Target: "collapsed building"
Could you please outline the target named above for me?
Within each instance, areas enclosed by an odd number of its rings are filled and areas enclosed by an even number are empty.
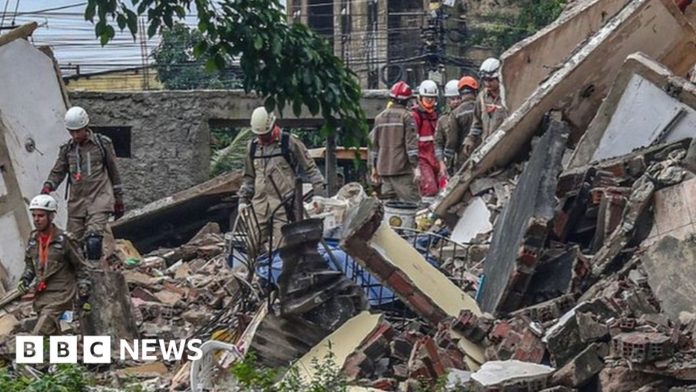
[[[228,368],[251,351],[264,367],[294,367],[305,380],[316,376],[315,363],[329,356],[354,390],[414,391],[435,390],[438,380],[446,378],[448,390],[503,391],[683,391],[696,389],[696,306],[693,279],[696,256],[696,84],[690,81],[696,60],[696,20],[686,18],[670,0],[586,1],[573,2],[556,22],[504,53],[502,75],[510,117],[468,160],[431,208],[438,219],[430,228],[409,230],[389,226],[383,203],[350,185],[321,206],[318,219],[301,220],[283,228],[293,239],[276,254],[258,256],[249,216],[243,216],[221,231],[232,201],[227,198],[238,186],[239,176],[232,173],[146,206],[115,225],[113,230],[137,245],[121,242],[119,250],[139,336],[197,337],[215,342],[204,361],[115,364],[102,378],[105,383],[121,387],[133,375],[154,390],[230,390],[236,383]],[[165,221],[180,226],[182,208],[215,213],[215,224],[202,219],[177,232],[179,244],[165,242],[167,236],[138,228]],[[0,318],[0,335],[14,333],[31,317],[26,304],[12,304]]]

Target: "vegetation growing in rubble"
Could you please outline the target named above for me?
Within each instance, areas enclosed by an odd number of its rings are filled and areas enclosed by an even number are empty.
[[[355,75],[334,54],[329,42],[300,23],[289,25],[279,0],[131,0],[133,7],[120,0],[88,0],[84,18],[95,23],[95,32],[104,46],[115,36],[114,24],[122,30],[127,29],[135,36],[138,29],[138,15],[147,15],[148,35],[152,37],[166,27],[172,28],[176,20],[181,20],[195,8],[198,28],[203,38],[194,48],[194,55],[199,58],[206,55],[206,69],[223,69],[234,60],[239,62],[242,72],[242,87],[248,91],[255,91],[266,98],[265,104],[268,109],[291,107],[298,116],[304,104],[313,115],[320,113],[326,121],[320,132],[324,137],[340,128],[345,144],[357,146],[366,139],[367,125],[365,116],[360,105],[361,91]]]
[[[230,69],[216,70],[210,73],[204,68],[208,57],[204,54],[196,58],[193,54],[194,47],[204,40],[202,35],[198,30],[193,30],[181,23],[175,23],[172,28],[163,29],[160,43],[153,52],[158,78],[163,84],[165,88],[173,90],[206,89],[226,89],[241,88],[241,83],[237,77]]]
[[[284,373],[279,369],[270,369],[259,366],[253,353],[247,354],[244,359],[233,366],[232,372],[239,383],[239,392],[347,392],[347,381],[336,364],[334,354],[330,352],[321,363],[315,359],[311,364],[315,374],[311,380],[303,380],[296,367],[292,367]]]
[[[22,376],[10,375],[6,368],[0,370],[0,391],[7,392],[75,392],[85,391],[93,382],[84,368],[74,365],[57,365],[56,370],[37,379]]]
[[[520,7],[520,13],[513,17],[503,13],[493,13],[488,16],[493,26],[475,32],[471,35],[470,44],[487,46],[493,48],[497,53],[501,53],[511,46],[527,37],[532,35],[542,28],[554,21],[560,15],[568,1],[564,0],[509,0],[509,2]]]

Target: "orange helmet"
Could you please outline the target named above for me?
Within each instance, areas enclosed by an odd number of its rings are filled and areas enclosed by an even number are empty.
[[[460,91],[463,89],[467,88],[476,91],[479,89],[479,85],[475,78],[474,78],[470,76],[465,76],[460,79],[458,84],[458,88]]]

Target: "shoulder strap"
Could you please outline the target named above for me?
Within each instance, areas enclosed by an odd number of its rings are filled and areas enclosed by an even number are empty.
[[[281,132],[280,143],[281,151],[280,155],[287,161],[293,171],[297,170],[296,169],[296,161],[292,155],[290,151],[289,143],[291,135],[286,132]],[[254,162],[256,157],[257,143],[256,137],[251,142],[249,149],[249,157],[252,165],[252,169],[254,169]],[[278,156],[278,154],[275,154],[271,156]]]
[[[289,148],[290,134],[285,132],[281,132],[281,153],[286,161],[290,164],[294,171],[295,169],[295,163]]]
[[[97,144],[101,154],[102,154],[103,162],[104,166],[108,168],[106,162],[106,150],[103,144],[103,142],[102,135],[95,133],[95,139],[97,140]]]

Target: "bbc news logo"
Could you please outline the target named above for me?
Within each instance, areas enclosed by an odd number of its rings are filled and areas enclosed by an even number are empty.
[[[197,360],[202,358],[201,339],[177,340],[145,339],[129,341],[121,339],[118,342],[118,361],[126,360],[155,361],[161,359],[168,361],[179,361],[185,356],[191,360]],[[78,355],[79,345],[77,336],[64,335],[66,336],[51,336],[48,340],[48,350],[44,348],[45,341],[42,336],[16,336],[16,362],[22,364],[38,364],[45,363],[45,353],[48,352],[48,362],[52,364],[74,364],[78,362]],[[112,338],[108,336],[84,336],[82,340],[82,363],[87,364],[112,364]]]

